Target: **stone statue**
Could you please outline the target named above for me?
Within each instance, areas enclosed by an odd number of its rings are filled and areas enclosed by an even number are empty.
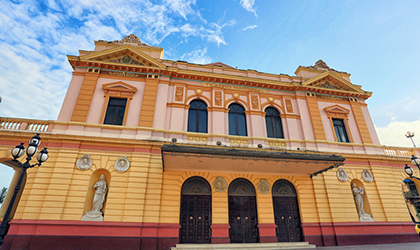
[[[92,210],[88,212],[82,217],[82,221],[103,221],[103,215],[102,211],[103,205],[107,191],[107,183],[106,183],[104,174],[101,174],[99,181],[96,182],[93,186],[94,189],[95,187],[95,192],[92,204]]]
[[[367,214],[364,209],[364,200],[363,202],[364,194],[364,189],[363,187],[357,188],[356,183],[353,183],[352,186],[352,190],[356,206],[359,217],[359,219],[361,222],[365,222],[374,221],[371,215]]]

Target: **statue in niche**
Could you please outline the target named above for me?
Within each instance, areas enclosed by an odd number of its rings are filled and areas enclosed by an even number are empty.
[[[367,214],[364,209],[364,200],[363,202],[364,194],[364,188],[362,187],[357,188],[356,183],[353,183],[352,186],[352,190],[357,210],[359,216],[359,220],[362,222],[372,222],[374,221],[371,215]]]
[[[96,182],[93,186],[94,189],[95,187],[95,192],[94,197],[92,203],[92,207],[91,211],[87,212],[82,218],[82,221],[103,221],[103,214],[101,210],[102,210],[105,199],[105,198],[107,191],[107,183],[106,183],[104,174],[101,174],[99,181]]]

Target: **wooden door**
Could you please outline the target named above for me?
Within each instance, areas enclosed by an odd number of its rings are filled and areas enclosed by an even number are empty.
[[[207,243],[211,243],[211,195],[209,194],[211,191],[210,186],[205,180],[200,177],[194,177],[189,179],[184,183],[181,195],[180,222],[179,239],[180,243],[200,244]]]
[[[297,242],[301,241],[302,235],[298,204],[297,199],[296,192],[291,184],[284,180],[278,180],[273,186],[273,205],[276,228],[276,234],[279,242]]]
[[[230,230],[229,228],[230,242],[233,243],[257,243],[259,237],[258,226],[255,191],[251,183],[244,179],[235,179],[229,187],[229,199],[228,197],[229,205],[229,220]]]

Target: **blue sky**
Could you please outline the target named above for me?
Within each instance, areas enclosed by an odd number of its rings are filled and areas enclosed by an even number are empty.
[[[41,1],[2,1],[0,13],[0,94],[3,100],[0,104],[0,116],[52,120],[56,119],[71,77],[71,69],[65,55],[78,55],[78,50],[93,50],[95,40],[119,40],[132,33],[137,35],[144,43],[165,48],[165,59],[187,61],[197,63],[221,62],[242,69],[252,69],[262,72],[293,75],[298,66],[310,66],[321,58],[332,68],[350,73],[352,82],[363,86],[363,90],[372,91],[373,95],[368,101],[369,108],[382,144],[396,146],[411,146],[411,142],[403,136],[407,130],[413,131],[420,136],[420,114],[417,102],[420,91],[420,14],[420,1],[330,1],[230,0],[220,1],[188,0],[172,0],[150,1],[145,0]]]

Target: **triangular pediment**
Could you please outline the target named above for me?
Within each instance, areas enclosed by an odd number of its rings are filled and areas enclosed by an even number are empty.
[[[141,51],[141,48],[129,45],[124,45],[101,51],[91,53],[80,57],[80,61],[94,61],[105,62],[129,65],[136,65],[150,67],[165,68],[166,66],[159,61]]]
[[[317,76],[307,80],[301,84],[304,86],[326,89],[353,92],[360,93],[364,93],[364,92],[360,87],[360,86],[355,85],[343,78],[337,73],[331,71],[327,71],[327,72],[321,74]]]
[[[332,106],[331,106],[324,108],[324,111],[328,113],[343,114],[347,114],[351,111],[347,109],[343,107],[342,107],[339,105],[334,105]]]
[[[137,92],[137,88],[121,81],[117,81],[119,82],[115,82],[102,85],[103,90],[112,91],[125,92],[129,92],[133,93]]]

